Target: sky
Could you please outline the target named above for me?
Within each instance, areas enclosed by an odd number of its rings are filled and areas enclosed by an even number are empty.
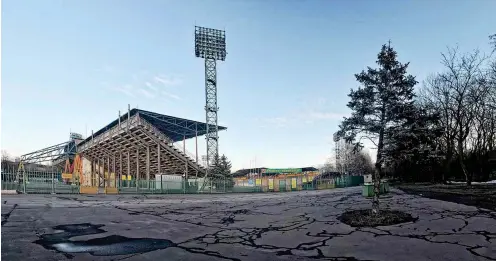
[[[227,59],[217,65],[219,124],[229,129],[220,133],[219,150],[232,161],[233,169],[260,167],[280,168],[317,166],[333,155],[332,137],[343,117],[350,113],[346,106],[350,89],[359,87],[353,75],[373,65],[381,46],[389,40],[398,53],[400,62],[410,62],[409,72],[421,83],[428,75],[442,70],[440,59],[447,46],[458,46],[461,51],[470,51],[476,48],[489,53],[488,35],[496,33],[496,0],[467,1],[439,0],[398,1],[390,0],[367,1],[293,0],[185,0],[181,1],[151,0],[43,0],[2,0],[1,35],[1,149],[16,156],[66,141],[71,131],[89,135],[116,119],[119,111],[124,112],[129,106],[192,120],[205,121],[204,62],[194,55],[194,25],[226,30]],[[199,140],[199,152],[205,151],[205,140],[203,136]],[[187,140],[187,150],[194,152],[194,140]]]

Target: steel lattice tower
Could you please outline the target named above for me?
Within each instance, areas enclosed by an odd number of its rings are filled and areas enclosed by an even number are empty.
[[[206,104],[205,108],[207,128],[206,138],[207,152],[207,175],[208,173],[208,169],[212,160],[218,153],[218,118],[217,114],[218,110],[217,101],[217,81],[216,62],[217,60],[224,61],[227,53],[226,50],[225,31],[214,29],[195,26],[195,53],[196,57],[204,58],[205,62],[205,84]],[[211,128],[215,128],[212,132]]]
[[[340,138],[337,133],[334,133],[333,136],[333,140],[335,144],[335,160],[336,168],[338,168],[338,166],[341,162],[341,153]]]

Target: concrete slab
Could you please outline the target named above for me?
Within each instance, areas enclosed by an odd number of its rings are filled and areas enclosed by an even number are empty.
[[[468,206],[408,195],[396,190],[381,200],[381,207],[406,211],[419,219],[415,222],[372,228],[353,228],[338,221],[337,217],[345,210],[371,206],[370,200],[362,197],[360,187],[319,191],[305,191],[285,193],[202,195],[2,195],[2,257],[6,260],[162,260],[165,256],[170,260],[310,260],[316,259],[345,260],[496,260],[496,213],[486,210]],[[61,226],[59,225],[86,224],[77,226]]]

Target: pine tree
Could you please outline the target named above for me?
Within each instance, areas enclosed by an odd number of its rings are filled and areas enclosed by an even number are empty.
[[[220,162],[222,169],[222,174],[224,177],[225,183],[227,188],[233,188],[231,187],[235,184],[234,183],[231,171],[232,164],[231,163],[225,155],[222,155]]]
[[[414,175],[421,175],[422,173],[431,174],[430,166],[438,164],[441,158],[440,151],[438,147],[437,140],[442,134],[442,127],[439,123],[439,114],[419,105],[410,108],[410,111],[405,111],[403,115],[404,119],[402,123],[392,127],[387,139],[386,145],[384,149],[384,155],[386,164],[404,169],[409,174],[413,174],[413,172],[422,172]],[[403,172],[403,178],[407,174]]]
[[[212,163],[210,167],[210,177],[217,188],[227,188],[232,187],[233,183],[234,183],[232,178],[231,171],[232,164],[224,154],[220,157],[217,155],[213,157]]]
[[[220,159],[220,163],[222,175],[227,178],[231,175],[231,169],[232,165],[230,161],[229,161],[225,155],[221,155],[223,156]]]
[[[216,179],[218,179],[223,176],[222,173],[223,172],[222,167],[221,158],[217,155],[215,155],[211,163],[209,173],[210,171],[211,178],[215,180]]]
[[[383,45],[376,61],[378,68],[372,68],[368,67],[367,70],[355,75],[356,79],[362,85],[356,90],[352,90],[348,96],[352,99],[347,105],[352,111],[351,116],[344,119],[340,126],[339,136],[343,137],[349,142],[353,142],[356,149],[363,147],[361,141],[363,138],[367,138],[377,146],[377,157],[375,165],[374,178],[374,194],[372,208],[372,214],[379,214],[379,202],[380,180],[382,174],[385,156],[385,143],[395,127],[399,127],[405,119],[405,112],[410,111],[413,105],[414,91],[414,87],[417,83],[414,76],[408,75],[406,71],[409,63],[403,64],[397,61],[397,54],[389,44]]]

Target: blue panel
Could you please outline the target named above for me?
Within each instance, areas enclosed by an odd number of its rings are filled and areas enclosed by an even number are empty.
[[[206,134],[207,123],[204,123],[175,117],[137,109],[132,109],[129,116],[131,117],[138,113],[143,118],[175,142],[195,137],[197,131],[198,137]],[[116,119],[103,128],[93,134],[94,137],[98,136],[106,131],[111,129],[119,123],[119,119]],[[121,116],[121,121],[125,121],[129,115],[125,114]],[[80,146],[92,138],[88,137],[77,146]],[[227,129],[226,127],[218,126],[219,131]],[[213,129],[213,125],[208,126]]]

